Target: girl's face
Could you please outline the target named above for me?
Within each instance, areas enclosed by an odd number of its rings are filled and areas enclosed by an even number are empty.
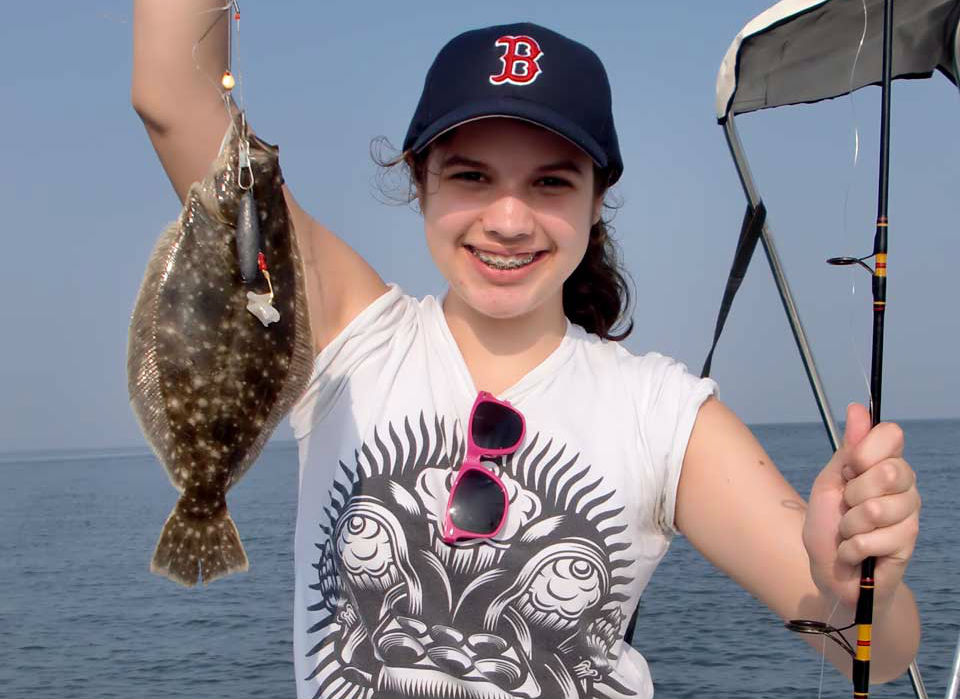
[[[463,124],[428,154],[426,177],[420,192],[427,241],[432,257],[458,299],[481,314],[493,318],[516,318],[536,311],[562,314],[562,286],[584,256],[591,227],[599,218],[603,196],[595,193],[593,162],[583,151],[563,138],[543,128],[516,119],[486,118]]]

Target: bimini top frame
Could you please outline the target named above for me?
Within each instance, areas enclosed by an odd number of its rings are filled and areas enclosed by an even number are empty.
[[[749,205],[718,317],[713,344],[703,370],[708,375],[714,352],[734,297],[745,274],[757,241],[761,241],[833,449],[841,440],[798,311],[778,255],[761,196],[754,181],[735,124],[736,115],[764,109],[831,99],[882,81],[883,0],[782,0],[747,23],[731,44],[721,64],[716,87],[717,118],[723,129]],[[938,71],[956,85],[960,85],[960,0],[903,0],[895,4],[892,78],[926,78]],[[910,677],[917,698],[927,697],[916,663],[910,666]],[[953,697],[960,679],[960,643],[952,683]]]

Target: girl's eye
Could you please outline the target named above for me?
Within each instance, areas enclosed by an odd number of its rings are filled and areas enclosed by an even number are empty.
[[[456,172],[451,175],[452,179],[460,180],[470,182],[480,182],[485,181],[486,177],[484,173],[477,171],[459,171],[461,172]]]
[[[546,176],[538,180],[538,184],[550,188],[560,188],[572,186],[570,182],[562,178],[551,176]]]

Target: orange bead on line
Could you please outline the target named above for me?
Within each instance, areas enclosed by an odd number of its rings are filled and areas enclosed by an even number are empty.
[[[224,73],[221,79],[221,84],[224,89],[228,91],[232,90],[235,85],[235,80],[233,76],[229,70],[224,72]]]

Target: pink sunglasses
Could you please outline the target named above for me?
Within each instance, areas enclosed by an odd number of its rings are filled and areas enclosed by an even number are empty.
[[[507,402],[496,399],[492,394],[480,391],[472,408],[467,430],[467,453],[450,492],[443,522],[442,538],[445,543],[453,543],[461,539],[491,538],[497,535],[506,520],[509,500],[505,486],[499,477],[480,463],[480,458],[511,454],[519,448],[525,433],[524,416]]]

